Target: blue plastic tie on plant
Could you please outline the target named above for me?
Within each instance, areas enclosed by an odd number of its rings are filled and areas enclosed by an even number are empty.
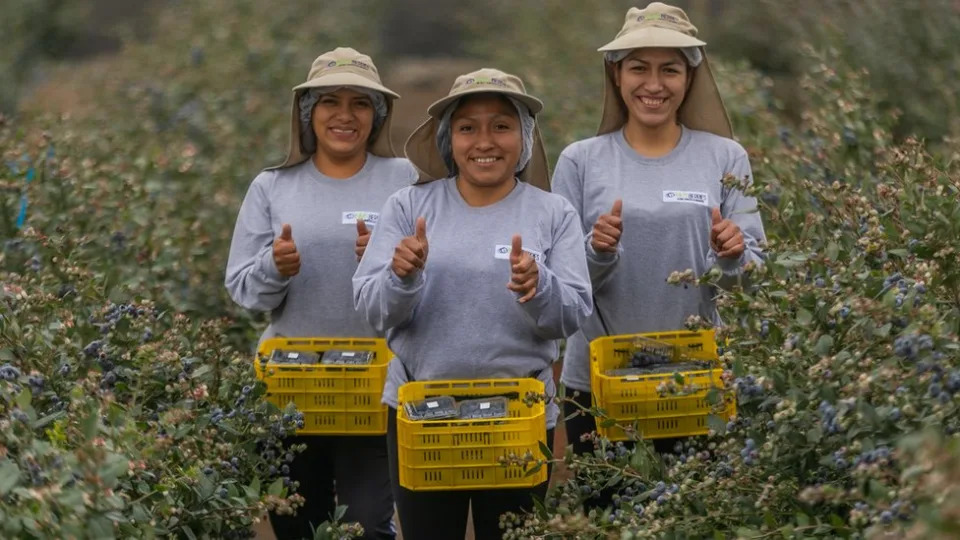
[[[26,186],[35,178],[35,169],[31,166],[27,171],[24,189],[21,195],[19,213],[17,217],[16,224],[17,229],[22,229],[25,223],[27,211],[28,201]]]

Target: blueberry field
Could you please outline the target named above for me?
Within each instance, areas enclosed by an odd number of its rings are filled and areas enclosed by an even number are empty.
[[[318,53],[347,44],[375,57],[389,87],[392,78],[411,88],[397,108],[414,120],[424,117],[426,103],[446,92],[453,78],[416,85],[416,64],[390,40],[406,12],[374,0],[326,1],[309,16],[292,3],[211,0],[152,4],[149,36],[118,33],[118,49],[85,62],[44,57],[28,2],[13,2],[10,49],[22,56],[0,64],[6,107],[0,123],[0,538],[247,538],[266,511],[291,512],[303,502],[287,475],[297,448],[284,443],[303,416],[268,404],[252,367],[253,349],[267,318],[234,305],[222,285],[236,213],[247,187],[260,168],[282,160],[288,135],[289,93]],[[699,17],[736,136],[749,153],[768,242],[766,264],[750,269],[751,288],[719,293],[725,389],[737,399],[738,413],[731,421],[710,421],[710,435],[683,440],[672,452],[657,453],[650,442],[626,445],[599,440],[594,455],[574,456],[556,444],[549,457],[564,470],[535,512],[501,517],[505,538],[780,538],[947,539],[960,537],[960,106],[956,99],[960,54],[943,43],[960,31],[960,6],[949,0],[811,3],[810,13],[779,13],[773,0],[757,0],[752,10],[733,2],[687,2],[692,18]],[[449,47],[467,71],[486,64],[519,74],[546,104],[541,124],[552,160],[566,144],[593,134],[599,117],[602,69],[597,48],[617,31],[627,2],[602,8],[578,2],[539,0],[520,3],[495,0],[443,14],[458,37]],[[316,538],[352,538],[357,526],[333,520],[318,529]],[[679,287],[717,282],[717,272],[695,275],[679,267],[671,280]],[[43,76],[25,76],[24,65],[43,64]],[[601,497],[612,501],[606,509],[589,503]],[[50,33],[71,25],[50,20]],[[705,322],[691,317],[688,328],[703,328]],[[861,20],[856,30],[843,31],[849,20]],[[684,392],[682,380],[666,391]]]

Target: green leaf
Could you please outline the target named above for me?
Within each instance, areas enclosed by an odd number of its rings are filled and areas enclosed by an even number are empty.
[[[818,426],[816,426],[807,431],[806,437],[808,442],[816,444],[822,439],[823,434],[822,429]]]
[[[189,526],[190,525],[184,525],[182,529],[183,532],[186,537],[190,540],[197,540],[197,538],[195,534]]]
[[[717,415],[713,414],[707,415],[707,424],[708,428],[722,435],[726,433],[726,428],[727,422]]]
[[[15,401],[20,409],[26,409],[30,406],[32,395],[28,387],[24,387],[20,393],[16,397]]]
[[[616,419],[611,418],[607,418],[602,421],[599,424],[598,423],[599,427],[608,428],[612,427],[617,424],[616,423]]]
[[[282,495],[284,488],[282,478],[277,478],[270,486],[268,489],[268,494],[274,496],[279,497]]]
[[[0,465],[0,496],[5,496],[18,483],[21,473],[17,464],[12,461],[7,459]]]
[[[51,414],[45,416],[39,419],[32,423],[32,427],[35,429],[39,429],[44,427],[56,420],[62,417],[66,416],[66,411],[58,411]]]
[[[827,258],[833,261],[837,261],[839,254],[839,245],[835,242],[830,242],[825,250]]]
[[[803,308],[798,308],[796,319],[798,323],[805,326],[810,324],[813,320],[813,316],[811,312]]]
[[[99,476],[104,485],[111,488],[115,485],[116,481],[121,475],[126,473],[129,469],[129,461],[125,456],[118,454],[110,454],[104,459],[105,463],[99,474]]]
[[[538,463],[531,467],[524,472],[524,477],[528,477],[539,473],[543,466],[543,463]]]
[[[212,371],[214,367],[209,364],[204,364],[199,367],[195,369],[191,375],[191,378],[196,379],[200,378],[206,375]]]
[[[828,334],[824,334],[826,335],[821,336],[814,348],[814,352],[821,356],[828,355],[832,349],[834,342],[833,338]]]
[[[261,487],[260,478],[255,477],[250,484],[246,489],[249,498],[259,498],[260,494]]]
[[[549,460],[553,459],[553,454],[550,448],[542,441],[538,441],[539,448],[545,458],[545,459]]]
[[[340,522],[343,518],[347,510],[347,505],[340,505],[336,507],[332,517],[334,522]]]
[[[104,516],[92,516],[87,523],[88,534],[90,538],[102,539],[103,540],[115,538],[113,527],[113,523],[109,519]]]

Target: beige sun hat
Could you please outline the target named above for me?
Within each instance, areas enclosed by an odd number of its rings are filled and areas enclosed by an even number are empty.
[[[597,50],[601,52],[618,51],[649,47],[681,48],[699,47],[703,58],[702,63],[693,70],[693,81],[678,112],[679,121],[688,128],[710,132],[728,138],[733,138],[732,127],[703,47],[707,44],[696,38],[697,30],[682,9],[659,2],[652,2],[645,9],[631,8],[627,12],[624,25],[614,40]],[[602,118],[597,134],[600,135],[618,130],[626,123],[628,113],[614,81],[613,70],[617,67],[604,59],[605,88]]]
[[[370,153],[383,157],[397,157],[390,139],[391,121],[394,100],[401,97],[383,85],[376,67],[370,57],[348,47],[339,47],[333,50],[323,53],[314,60],[305,82],[294,87],[291,111],[291,124],[289,149],[285,161],[272,169],[287,167],[298,164],[309,158],[311,154],[302,148],[300,133],[301,125],[299,119],[299,100],[304,91],[312,88],[353,86],[373,90],[383,94],[387,105],[387,114],[382,126],[374,135],[372,143],[368,145]]]
[[[430,105],[428,109],[429,118],[414,131],[405,143],[405,154],[421,173],[417,183],[423,183],[447,177],[451,175],[439,151],[436,138],[438,128],[447,107],[458,99],[471,94],[484,93],[498,93],[515,99],[524,104],[535,117],[543,108],[542,101],[526,93],[522,80],[518,77],[496,69],[485,68],[457,77],[448,95]],[[530,161],[518,176],[520,180],[545,190],[549,191],[549,173],[545,149],[537,122],[534,126],[533,146]]]

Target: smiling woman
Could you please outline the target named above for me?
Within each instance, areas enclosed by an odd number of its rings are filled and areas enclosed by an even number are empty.
[[[314,163],[320,171],[327,170],[330,176],[339,177],[348,177],[358,170],[365,159],[369,136],[374,126],[375,110],[372,97],[366,93],[348,88],[339,88],[332,92],[320,95],[312,111],[312,126],[317,149],[313,157]]]
[[[547,187],[546,159],[535,118],[543,103],[526,92],[519,78],[497,70],[485,69],[457,77],[449,95],[429,106],[429,118],[408,139],[405,152],[421,173],[418,184],[399,191],[387,201],[368,252],[353,278],[356,304],[374,327],[385,331],[390,349],[397,355],[390,364],[382,401],[397,409],[399,386],[411,381],[534,377],[542,381],[548,394],[556,393],[551,367],[558,354],[557,340],[573,333],[590,313],[591,303],[583,240],[577,216],[568,201],[535,186]],[[529,488],[463,491],[411,491],[399,485],[396,411],[387,416],[391,480],[403,534],[407,538],[463,538],[471,501],[476,539],[500,538],[499,517],[504,512],[531,508],[531,494],[543,498],[548,482]],[[543,440],[549,440],[560,410],[550,401]]]
[[[371,337],[381,335],[354,311],[349,284],[379,216],[377,211],[392,193],[413,182],[417,174],[408,161],[396,157],[389,139],[391,112],[397,95],[382,85],[372,59],[350,48],[339,48],[319,56],[312,65],[306,81],[293,89],[289,155],[282,165],[262,171],[252,183],[239,211],[228,263],[225,283],[234,301],[249,309],[271,312],[271,321],[260,340],[272,337]],[[393,506],[388,478],[386,449],[384,436],[344,437],[298,436],[286,443],[306,445],[290,466],[290,479],[299,482],[298,492],[307,500],[296,516],[274,515],[270,518],[278,539],[312,537],[311,526],[324,522],[339,503],[348,507],[344,520],[361,522],[367,538],[394,539]]]
[[[523,146],[521,123],[517,109],[507,98],[496,94],[478,94],[464,99],[451,117],[452,131],[452,155],[459,171],[457,185],[465,200],[473,206],[482,206],[501,199],[513,188],[514,176]]]
[[[717,326],[721,324],[714,300],[715,291],[707,286],[678,289],[667,284],[670,273],[690,269],[700,276],[717,265],[722,272],[721,286],[745,284],[744,267],[763,262],[764,230],[753,198],[745,196],[742,188],[753,180],[747,153],[733,138],[731,127],[696,28],[681,9],[655,1],[643,9],[630,8],[616,38],[602,48],[605,79],[603,114],[597,136],[571,144],[561,154],[553,176],[554,191],[569,200],[580,215],[594,295],[595,313],[566,344],[561,378],[570,397],[586,408],[592,404],[588,343],[601,335],[665,331],[681,329],[692,315]],[[570,402],[565,404],[567,439],[577,453],[592,452],[594,443],[581,437],[597,429],[593,416],[572,415],[579,409]],[[658,441],[658,448],[671,449],[673,443]],[[723,182],[730,175],[735,181]]]

